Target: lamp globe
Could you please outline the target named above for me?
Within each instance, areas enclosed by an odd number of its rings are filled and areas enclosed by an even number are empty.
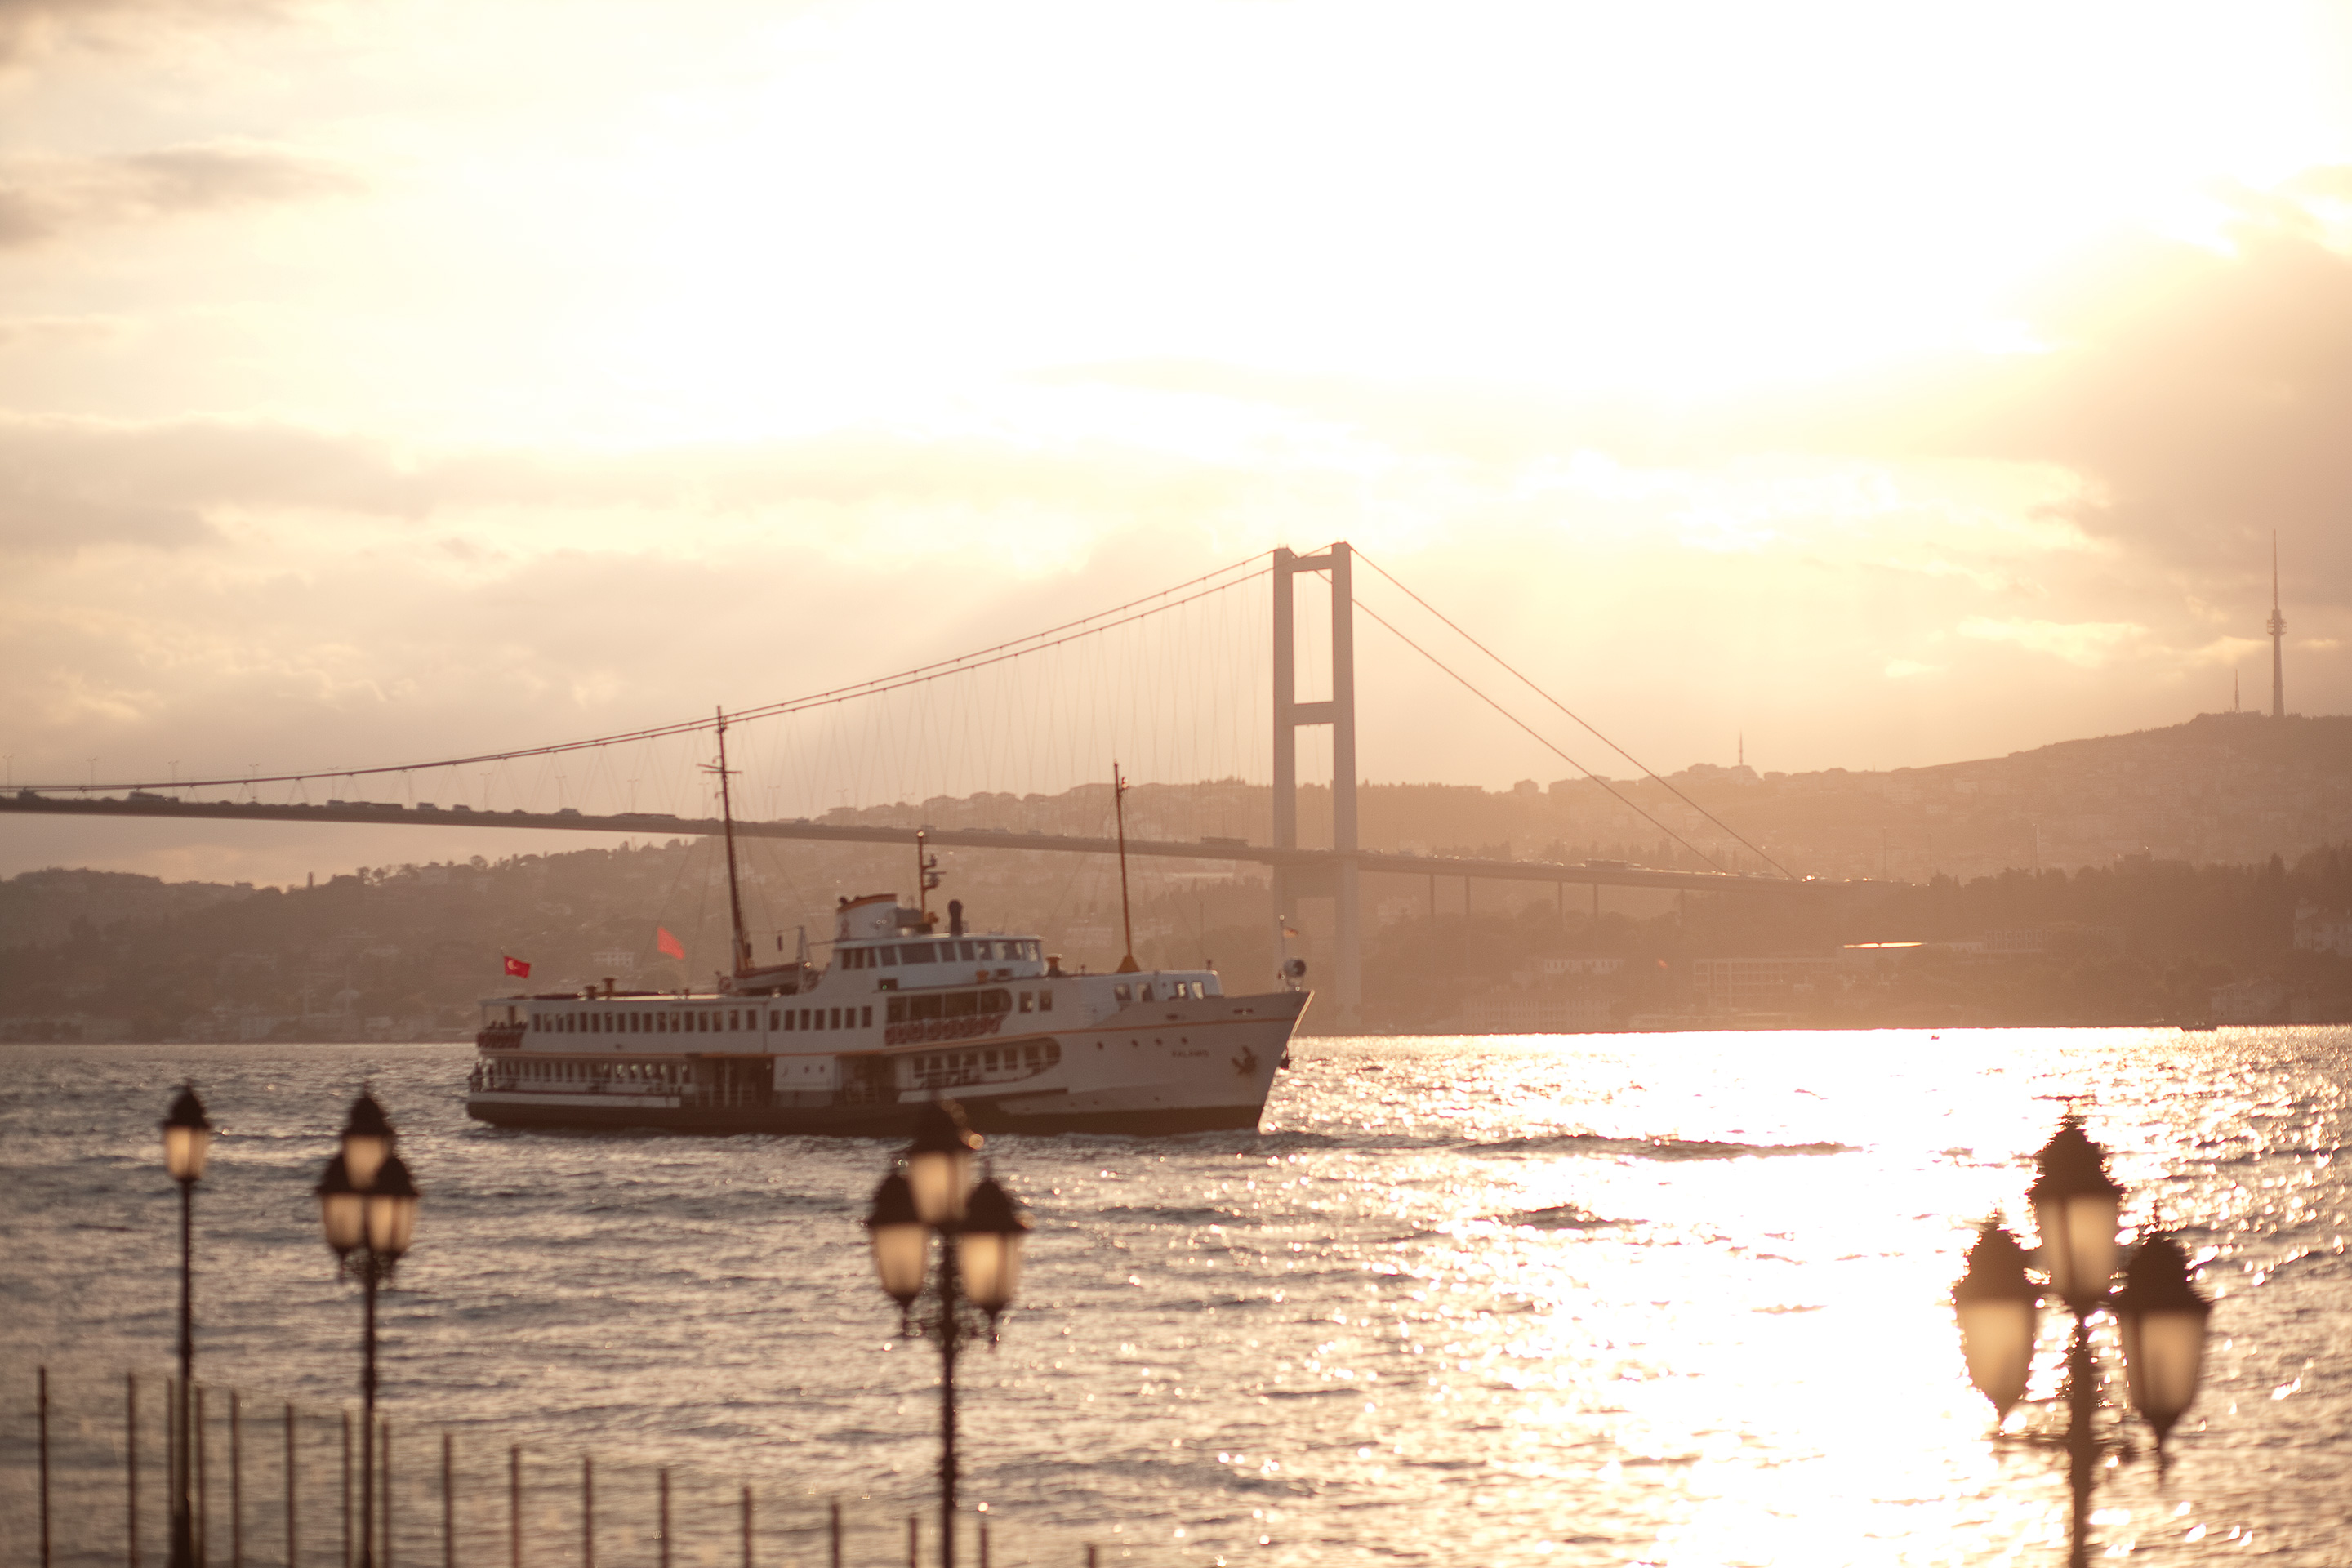
[[[2132,1405],[2155,1431],[2160,1451],[2168,1433],[2194,1401],[2201,1376],[2210,1305],[2189,1280],[2188,1256],[2172,1237],[2159,1234],[2143,1239],[2126,1268],[2124,1287],[2113,1302],[2126,1363],[2127,1392]]]
[[[206,1117],[204,1106],[191,1085],[184,1085],[172,1103],[162,1125],[167,1169],[173,1179],[183,1184],[195,1183],[203,1174],[209,1145],[216,1131]]]
[[[1996,1217],[1984,1223],[1968,1254],[1965,1271],[1952,1292],[1969,1376],[1973,1385],[1995,1405],[1998,1423],[2026,1392],[2035,1342],[2042,1293],[2026,1277],[2026,1251]]]
[[[2095,1310],[2106,1298],[2115,1268],[2123,1189],[2106,1173],[2105,1149],[2086,1136],[2080,1115],[2070,1112],[2036,1158],[2037,1176],[2028,1192],[2042,1243],[2039,1260],[2055,1293],[2079,1319]]]
[[[966,1295],[992,1320],[1010,1305],[1018,1291],[1022,1247],[1031,1225],[1019,1212],[1012,1194],[992,1176],[973,1188],[963,1221],[958,1229],[958,1264]]]
[[[925,1224],[937,1227],[950,1226],[963,1219],[974,1152],[980,1142],[967,1127],[960,1107],[952,1101],[931,1101],[919,1115],[913,1139],[904,1153],[904,1166],[918,1214]]]

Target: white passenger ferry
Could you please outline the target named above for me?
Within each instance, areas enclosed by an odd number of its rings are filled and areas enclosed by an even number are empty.
[[[1213,970],[1142,972],[1129,952],[1115,974],[1066,974],[1035,936],[967,933],[956,902],[944,936],[927,905],[939,877],[915,835],[923,902],[908,909],[891,892],[839,903],[830,963],[751,967],[737,884],[723,714],[717,728],[737,971],[710,994],[601,990],[488,999],[466,1106],[473,1119],[514,1127],[902,1136],[925,1102],[952,1097],[977,1131],[1165,1134],[1255,1128],[1309,994],[1295,987],[1304,964],[1286,963],[1285,990],[1227,997]],[[1119,815],[1122,906],[1126,905],[1123,808]]]
[[[1255,1128],[1308,994],[1300,990],[1228,997],[1213,970],[1068,974],[1046,958],[1036,937],[935,932],[931,918],[885,893],[841,904],[830,965],[797,963],[740,974],[726,989],[698,994],[613,990],[489,1000],[467,1106],[477,1120],[518,1127],[903,1135],[925,1101],[952,1097],[981,1131],[1170,1133]]]

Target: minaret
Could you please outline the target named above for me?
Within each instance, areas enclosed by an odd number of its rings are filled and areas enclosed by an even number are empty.
[[[2275,719],[2284,717],[2283,671],[2283,635],[2286,626],[2279,606],[2277,540],[2275,530],[2273,535],[2273,608],[2265,626],[2273,642],[2273,698],[2272,716]]]

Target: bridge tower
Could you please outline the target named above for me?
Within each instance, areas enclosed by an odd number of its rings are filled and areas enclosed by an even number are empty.
[[[1299,899],[1322,896],[1333,900],[1335,968],[1328,989],[1341,1023],[1352,1023],[1361,998],[1357,752],[1352,614],[1352,550],[1342,542],[1316,555],[1301,556],[1284,547],[1273,552],[1273,844],[1276,849],[1297,849],[1298,846],[1297,730],[1328,723],[1333,730],[1333,855],[1327,864],[1311,868],[1276,862],[1272,884],[1276,924],[1295,920]],[[1297,697],[1294,579],[1298,575],[1328,573],[1331,693],[1328,700],[1301,703]]]

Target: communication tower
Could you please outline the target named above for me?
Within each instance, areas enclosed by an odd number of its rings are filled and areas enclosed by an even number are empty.
[[[2286,625],[2280,608],[2277,539],[2275,530],[2273,535],[2273,606],[2265,626],[2273,642],[2272,717],[2284,718],[2283,668],[2283,637]]]

